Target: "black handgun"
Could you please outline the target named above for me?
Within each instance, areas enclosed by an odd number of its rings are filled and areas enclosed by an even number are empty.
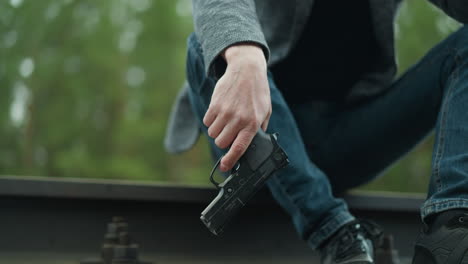
[[[207,207],[201,214],[201,220],[213,234],[218,235],[223,232],[226,225],[229,221],[250,199],[257,191],[261,189],[268,178],[276,171],[288,165],[289,161],[286,154],[277,142],[277,134],[267,134],[260,130],[253,139],[248,148],[224,182],[219,184],[214,180],[213,175],[221,160],[219,159],[212,171],[210,176],[210,180],[219,191],[217,196]]]

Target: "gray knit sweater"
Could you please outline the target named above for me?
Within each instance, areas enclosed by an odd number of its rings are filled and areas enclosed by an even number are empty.
[[[315,0],[193,0],[193,13],[195,28],[195,33],[201,43],[207,74],[214,77],[219,78],[223,70],[219,55],[226,48],[237,43],[248,42],[256,43],[262,47],[270,66],[285,58],[295,43],[299,39]],[[379,54],[378,63],[372,72],[367,73],[352,88],[347,98],[349,102],[358,101],[380,93],[386,89],[392,81],[396,72],[394,48],[394,19],[400,0],[368,0],[370,4],[371,15],[374,31],[379,47]],[[196,141],[200,132],[199,125],[196,121],[187,96],[188,84],[185,84],[177,99],[170,117],[165,143],[166,149],[172,153],[182,152],[190,148]],[[462,23],[468,23],[468,0],[429,0],[449,15]],[[337,1],[336,8],[340,7],[339,1]],[[329,18],[333,19],[332,11]]]

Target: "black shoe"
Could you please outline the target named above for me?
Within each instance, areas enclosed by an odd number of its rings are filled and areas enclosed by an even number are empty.
[[[383,235],[381,228],[371,221],[363,220],[356,220],[344,226],[335,233],[324,245],[321,250],[321,264],[374,264],[374,255],[375,249],[382,239]]]
[[[415,246],[415,253],[412,264],[468,264],[468,210],[451,210],[442,213],[435,217],[421,232]]]

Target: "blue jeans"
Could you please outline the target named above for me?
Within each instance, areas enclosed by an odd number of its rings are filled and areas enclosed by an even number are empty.
[[[427,200],[421,208],[421,216],[423,220],[429,215],[455,208],[468,208],[468,27],[465,26],[432,49],[426,56],[392,84],[390,89],[378,96],[364,103],[353,105],[316,101],[298,105],[288,105],[276,86],[271,71],[268,75],[273,111],[267,132],[280,132],[279,142],[289,156],[290,165],[273,176],[267,183],[272,195],[291,217],[298,234],[315,249],[344,224],[354,220],[345,202],[333,195],[368,182],[373,179],[383,170],[410,150],[435,128],[436,138],[432,161],[432,173]],[[200,123],[208,107],[216,81],[205,74],[201,47],[193,33],[188,40],[187,75],[190,86],[190,99]],[[215,147],[213,140],[209,139],[216,157],[222,155],[223,151]],[[308,88],[304,82],[304,89]]]

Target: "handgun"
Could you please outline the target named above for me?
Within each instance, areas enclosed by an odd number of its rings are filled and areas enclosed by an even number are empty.
[[[278,170],[287,166],[289,162],[287,155],[279,145],[277,141],[278,134],[268,134],[260,130],[258,131],[246,151],[231,171],[229,176],[221,183],[216,182],[213,175],[220,162],[221,158],[218,160],[210,174],[210,180],[219,191],[216,197],[206,208],[201,214],[200,219],[213,234],[218,235],[222,233],[227,224],[253,196],[254,194],[262,188],[271,175]]]

